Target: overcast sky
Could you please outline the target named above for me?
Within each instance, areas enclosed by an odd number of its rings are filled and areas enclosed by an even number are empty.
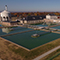
[[[60,0],[0,0],[0,11],[4,10],[5,5],[9,6],[8,7],[9,12],[10,11],[19,12],[23,11],[21,12],[27,11],[25,12],[34,11],[32,12],[37,11],[45,11],[43,12],[48,11],[52,11],[57,12],[55,11],[60,11]]]

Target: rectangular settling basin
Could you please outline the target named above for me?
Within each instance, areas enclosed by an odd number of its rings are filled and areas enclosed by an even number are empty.
[[[60,26],[55,26],[57,27],[51,27],[55,29],[60,29]]]
[[[23,33],[10,36],[2,37],[4,38],[15,43],[24,47],[31,50],[32,49],[47,43],[59,38],[60,36],[60,34],[50,33],[36,38],[31,37],[32,34],[43,32],[44,31],[30,31],[32,32]]]
[[[0,36],[3,35],[14,33],[25,31],[29,30],[33,30],[32,29],[20,27],[14,27],[12,28],[4,28],[0,29]],[[11,32],[10,29],[13,29]]]

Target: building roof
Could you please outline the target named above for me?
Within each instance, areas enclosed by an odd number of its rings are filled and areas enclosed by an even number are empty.
[[[3,21],[3,22],[14,23],[21,22],[19,21]]]
[[[45,16],[29,16],[25,17],[25,19],[23,18],[22,20],[27,20],[27,21],[32,20],[41,20],[47,17]]]
[[[47,14],[51,16],[57,16],[54,14]]]
[[[5,17],[10,16],[10,12],[7,10],[7,6],[5,6],[5,10],[1,12],[1,17]]]
[[[5,17],[10,15],[8,14],[11,13],[5,10],[2,12],[1,13],[1,17]]]

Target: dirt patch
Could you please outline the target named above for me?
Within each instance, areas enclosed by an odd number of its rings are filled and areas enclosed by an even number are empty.
[[[0,38],[0,59],[5,60],[23,60],[20,55],[16,54],[10,50],[7,46],[10,46],[10,48],[12,44],[10,42],[4,41],[4,40]]]

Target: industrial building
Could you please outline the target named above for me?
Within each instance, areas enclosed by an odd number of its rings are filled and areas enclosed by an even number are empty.
[[[60,16],[57,16],[53,14],[48,14],[47,16],[46,14],[46,19],[60,19]]]
[[[47,17],[45,16],[28,16],[21,19],[19,19],[19,21],[12,21],[10,12],[8,11],[7,4],[5,7],[5,10],[0,13],[0,21],[2,24],[3,25],[9,25],[7,26],[13,25],[17,25],[18,23],[19,22],[21,24],[34,24],[43,22],[43,19]],[[16,20],[17,20],[17,19],[16,18]]]
[[[20,23],[24,24],[22,23],[27,24],[34,24],[43,22],[43,19],[47,17],[45,16],[28,16],[20,20]]]
[[[11,15],[9,11],[8,10],[7,5],[5,5],[5,10],[0,13],[0,21],[2,25],[6,25],[9,26],[13,25],[17,25],[19,21],[12,21],[11,19]]]

